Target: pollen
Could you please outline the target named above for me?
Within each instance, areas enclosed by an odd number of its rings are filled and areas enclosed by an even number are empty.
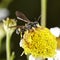
[[[50,57],[54,57],[56,53],[57,44],[56,37],[52,34],[48,28],[42,27],[41,26],[39,27],[30,29],[30,30],[25,31],[25,32],[22,39],[22,48],[23,48],[26,55],[29,54],[30,54],[35,57],[41,57],[45,58]]]

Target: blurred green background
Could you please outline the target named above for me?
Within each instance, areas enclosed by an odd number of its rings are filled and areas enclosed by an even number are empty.
[[[9,15],[10,18],[15,18],[16,19],[16,16],[15,13],[17,10],[23,12],[28,17],[28,19],[30,19],[31,21],[35,21],[41,15],[41,0],[13,0],[10,3],[5,6],[3,6],[0,8],[1,10],[2,8],[7,8],[9,11],[10,14]],[[46,21],[47,24],[46,25],[49,28],[57,26],[60,27],[60,0],[49,0],[47,1],[47,21]],[[20,55],[22,52],[24,50],[22,48],[20,48],[19,43],[20,42],[20,38],[19,37],[21,36],[16,34],[16,32],[14,32],[11,39],[11,49],[12,49],[12,51],[15,51],[15,60],[27,60],[26,55],[24,55],[22,57]],[[6,50],[5,50],[6,48],[5,48],[5,42],[7,41],[5,39],[6,39],[6,37],[4,37],[2,42],[2,48],[1,47],[2,51],[0,52],[0,60],[3,60],[4,59],[5,60],[6,59]],[[22,22],[23,22],[18,20],[18,24],[20,24],[20,25],[24,25],[25,23]],[[0,0],[0,5],[3,2],[3,0]],[[9,0],[6,0],[6,1],[9,1]],[[7,2],[6,3],[4,2],[5,5]],[[8,6],[7,5],[8,5]],[[7,7],[6,7],[7,6]]]

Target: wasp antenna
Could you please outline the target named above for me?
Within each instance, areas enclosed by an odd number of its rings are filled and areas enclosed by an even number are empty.
[[[37,20],[39,21],[41,19],[41,15],[40,15]]]

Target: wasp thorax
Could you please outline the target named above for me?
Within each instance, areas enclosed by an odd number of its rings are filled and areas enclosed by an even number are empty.
[[[37,26],[38,22],[36,20],[35,22],[31,22],[26,24],[25,27],[25,28],[29,30],[30,29],[33,27],[35,28],[39,27]]]

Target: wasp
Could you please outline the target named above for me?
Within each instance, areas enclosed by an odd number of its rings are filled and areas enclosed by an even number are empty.
[[[37,20],[38,21],[35,21],[33,22],[28,19],[25,14],[19,11],[16,11],[16,13],[17,19],[22,21],[26,23],[25,26],[17,26],[18,28],[16,32],[18,33],[16,34],[19,34],[21,30],[22,34],[22,37],[24,33],[24,31],[32,29],[32,27],[37,28],[37,25],[40,23],[38,22],[41,17],[40,15]],[[20,28],[20,29],[19,30],[19,28]]]
[[[25,26],[16,26],[17,28],[16,33],[19,34],[21,33],[22,37],[21,35],[22,38],[24,33],[27,29],[28,30],[32,29],[32,27],[37,28],[37,24],[39,24],[39,22],[38,22],[41,16],[38,17],[37,21],[35,21],[33,22],[28,19],[25,14],[19,11],[15,11],[17,12],[15,13],[18,20],[20,20],[26,23]]]

